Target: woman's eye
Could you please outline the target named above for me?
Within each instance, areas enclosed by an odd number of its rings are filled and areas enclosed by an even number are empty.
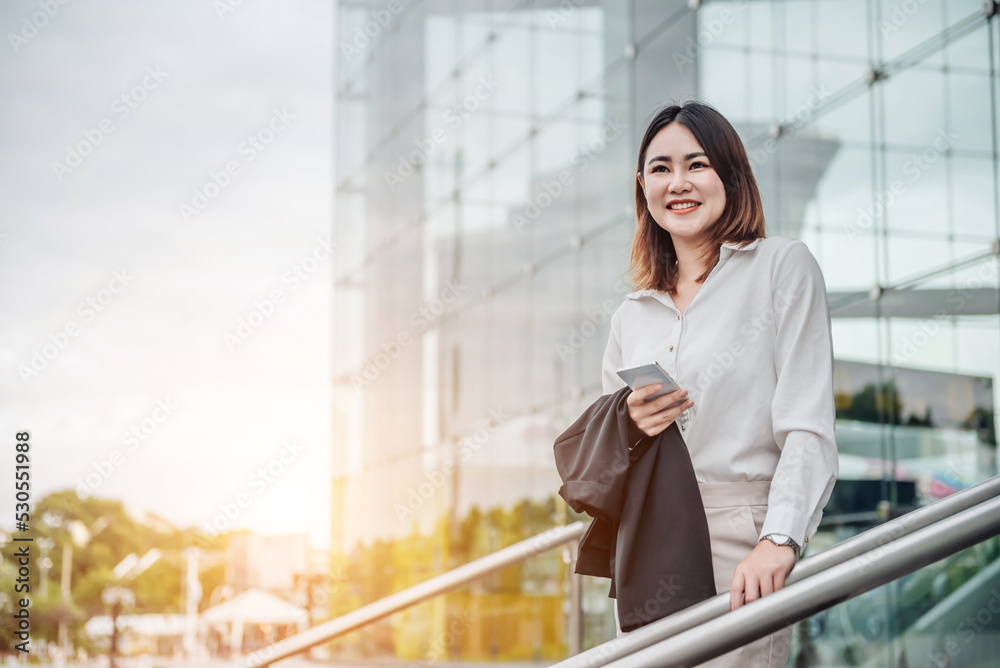
[[[651,168],[651,173],[656,173],[662,171],[668,171],[664,165],[658,165]],[[691,164],[689,168],[695,168],[698,166],[704,167],[708,167],[709,165],[701,161],[696,161]]]

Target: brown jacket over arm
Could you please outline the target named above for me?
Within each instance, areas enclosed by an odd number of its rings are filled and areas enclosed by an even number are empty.
[[[585,512],[594,518],[581,542],[576,573],[612,578],[609,596],[616,598],[622,631],[630,631],[716,595],[708,525],[687,447],[675,423],[655,437],[645,437],[629,418],[626,399],[632,388],[624,387],[611,394],[601,396],[555,440],[554,451],[558,471],[564,483],[558,492],[576,512]],[[633,451],[628,448],[637,434],[643,437]]]

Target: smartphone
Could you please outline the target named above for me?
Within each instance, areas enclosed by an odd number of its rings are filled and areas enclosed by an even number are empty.
[[[662,383],[661,391],[646,399],[647,402],[680,389],[680,387],[665,371],[656,361],[617,370],[617,374],[634,390],[651,384]],[[669,408],[687,401],[687,396],[665,408]]]

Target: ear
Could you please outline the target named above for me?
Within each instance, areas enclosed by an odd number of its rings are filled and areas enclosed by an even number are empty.
[[[645,197],[646,193],[644,183],[641,172],[637,172],[637,179],[640,186]]]

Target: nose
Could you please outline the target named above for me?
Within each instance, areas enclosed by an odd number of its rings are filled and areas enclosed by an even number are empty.
[[[672,193],[681,193],[686,191],[689,189],[689,185],[686,170],[680,168],[674,170],[671,174],[668,186],[668,191]]]

